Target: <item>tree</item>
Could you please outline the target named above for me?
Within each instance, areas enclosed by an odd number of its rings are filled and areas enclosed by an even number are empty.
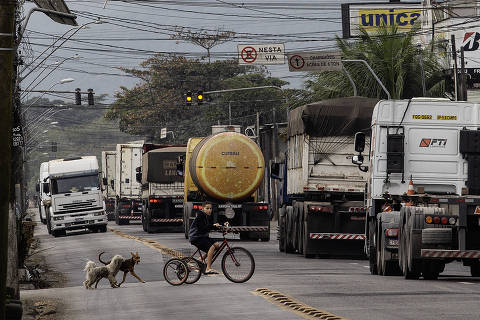
[[[218,29],[216,31],[212,32],[205,30],[193,31],[184,27],[178,27],[175,34],[170,37],[171,39],[188,41],[203,48],[207,50],[207,54],[208,62],[211,62],[210,50],[214,47],[230,40],[235,36],[235,32]]]
[[[120,130],[132,134],[146,136],[148,141],[159,141],[161,127],[166,127],[175,133],[175,142],[169,137],[165,141],[178,143],[187,141],[190,136],[204,136],[210,134],[210,126],[220,121],[225,124],[228,120],[228,103],[235,103],[234,109],[236,118],[245,117],[247,113],[254,116],[257,109],[271,108],[273,100],[279,100],[278,105],[282,103],[281,93],[267,90],[263,91],[240,92],[236,94],[207,94],[205,103],[200,106],[195,105],[185,106],[185,92],[190,91],[195,92],[201,90],[205,92],[209,91],[260,85],[282,85],[286,82],[267,76],[265,69],[239,65],[236,60],[216,61],[209,63],[203,63],[199,60],[192,60],[176,56],[167,57],[159,55],[142,62],[143,69],[123,69],[127,73],[143,80],[132,89],[122,87],[120,92],[116,95],[116,101],[106,115],[107,119],[119,119]],[[252,117],[250,124],[255,122]],[[236,119],[236,123],[242,119]]]
[[[379,29],[377,34],[371,35],[361,28],[361,39],[352,43],[337,37],[337,43],[342,55],[342,59],[359,59],[367,61],[390,93],[393,99],[400,99],[423,96],[422,83],[422,70],[424,70],[426,95],[436,97],[443,96],[445,91],[445,80],[443,72],[446,68],[446,61],[430,48],[422,49],[414,43],[414,37],[416,30],[408,33],[399,33],[396,27],[385,27]],[[353,88],[344,72],[338,71],[332,72],[313,73],[306,86],[312,91],[316,100],[353,95]],[[377,98],[387,98],[385,94],[379,85],[363,64],[345,62],[344,65],[353,78],[358,90],[358,95]]]

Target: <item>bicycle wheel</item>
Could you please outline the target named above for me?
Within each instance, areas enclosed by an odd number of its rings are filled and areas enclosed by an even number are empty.
[[[190,257],[182,258],[182,259],[186,264],[189,271],[187,279],[186,278],[185,283],[189,284],[193,284],[197,282],[200,278],[202,273],[203,263],[201,263],[197,260],[193,258]]]
[[[171,258],[173,259],[168,260],[163,269],[163,274],[166,281],[170,284],[174,286],[180,285],[184,283],[188,277],[188,268],[186,264],[181,259],[175,258]]]
[[[233,282],[237,283],[241,283],[245,282],[249,280],[253,274],[255,269],[255,263],[254,259],[252,255],[249,251],[244,248],[240,247],[235,247],[228,250],[223,256],[221,264],[222,270],[227,279]]]

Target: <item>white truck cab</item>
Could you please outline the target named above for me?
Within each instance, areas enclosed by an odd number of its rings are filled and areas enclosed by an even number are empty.
[[[105,206],[99,181],[99,170],[97,158],[93,156],[78,157],[52,160],[48,162],[48,173],[49,185],[46,186],[45,190],[50,192],[51,198],[47,215],[47,229],[53,236],[65,235],[67,230],[82,229],[87,228],[96,232],[106,232],[107,228],[107,218],[105,212]]]
[[[395,100],[379,101],[372,114],[370,148],[364,158],[363,151],[364,139],[356,139],[355,150],[360,153],[353,157],[353,162],[359,165],[360,169],[369,171],[367,198],[368,217],[367,215],[365,248],[370,261],[371,274],[393,274],[398,270],[407,278],[436,279],[444,269],[446,263],[456,260],[462,260],[464,265],[470,267],[472,276],[480,276],[480,104],[428,98],[416,98],[408,100]],[[364,133],[357,133],[360,138]]]

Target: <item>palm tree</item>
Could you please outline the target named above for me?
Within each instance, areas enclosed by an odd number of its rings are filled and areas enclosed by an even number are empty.
[[[422,75],[422,69],[425,77],[426,96],[439,97],[444,96],[445,88],[445,78],[443,72],[446,68],[445,58],[429,48],[421,48],[414,43],[414,36],[417,30],[407,33],[399,33],[397,27],[382,27],[375,36],[368,34],[366,30],[361,30],[361,36],[359,40],[353,43],[337,37],[337,45],[341,52],[343,59],[359,59],[367,61],[388,90],[393,99],[400,99],[423,96]],[[344,72],[338,71],[331,71],[327,72],[310,74],[311,79],[307,81],[306,86],[313,91],[316,100],[348,96],[353,96],[353,88]],[[344,62],[345,67],[352,77],[357,87],[358,95],[375,98],[387,98],[379,85],[363,64]]]

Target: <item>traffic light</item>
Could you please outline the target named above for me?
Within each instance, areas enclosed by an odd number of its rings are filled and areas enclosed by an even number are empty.
[[[192,104],[192,93],[193,92],[189,91],[186,93],[185,102],[187,106],[191,106]]]
[[[80,88],[76,88],[75,91],[75,104],[77,105],[81,105],[81,90]]]
[[[88,94],[88,105],[94,105],[94,96],[93,89],[89,89],[87,90]]]
[[[203,91],[197,91],[197,104],[199,105],[203,104],[204,100],[204,98]]]

